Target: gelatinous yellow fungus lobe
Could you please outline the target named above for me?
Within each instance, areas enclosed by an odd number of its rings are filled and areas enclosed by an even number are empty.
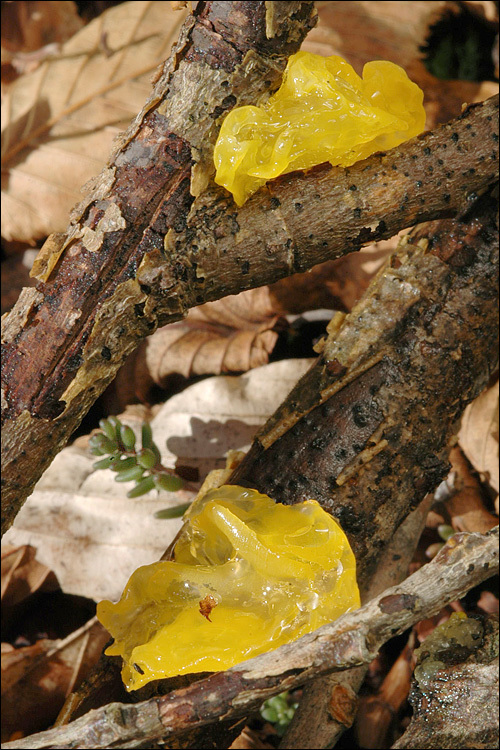
[[[338,56],[324,57],[300,51],[289,59],[281,86],[264,107],[248,106],[236,108],[229,113],[223,122],[215,148],[216,183],[223,186],[232,193],[237,204],[241,206],[247,198],[267,181],[281,174],[310,167],[328,161],[333,165],[347,166],[376,152],[394,147],[420,133],[425,123],[422,91],[398,65],[387,61],[375,61],[365,64],[362,79],[347,62]]]
[[[122,674],[127,690],[137,689],[152,680],[193,672],[224,670],[242,661],[296,639],[360,605],[355,573],[355,559],[345,535],[336,521],[313,500],[292,506],[284,506],[255,491],[236,486],[224,486],[209,492],[192,506],[174,551],[174,561],[143,566],[133,573],[118,604],[103,600],[97,607],[97,616],[115,640],[105,653],[122,656],[124,664]]]

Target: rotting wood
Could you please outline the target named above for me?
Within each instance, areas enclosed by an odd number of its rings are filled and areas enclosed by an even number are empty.
[[[191,728],[245,715],[257,709],[263,701],[285,689],[293,689],[320,675],[371,662],[382,645],[420,620],[433,615],[450,602],[465,595],[470,589],[498,572],[498,528],[486,534],[460,533],[451,538],[432,562],[418,570],[403,583],[387,590],[357,611],[344,615],[334,622],[296,641],[162,697],[132,705],[115,703],[93,711],[67,725],[2,745],[7,750],[46,748],[69,748],[144,747],[147,741],[161,739],[165,742],[179,733]]]
[[[421,685],[414,678],[409,700],[414,712],[408,728],[391,748],[400,749],[455,748],[496,748],[499,744],[498,699],[499,671],[499,631],[498,618],[491,615],[481,619],[483,634],[472,653],[462,646],[450,645],[443,638],[443,650],[438,657],[443,659],[443,666],[433,675],[431,671]]]
[[[168,195],[152,215],[143,219],[141,240],[136,227],[104,233],[99,254],[85,249],[83,242],[97,241],[95,235],[79,238],[59,256],[53,275],[35,289],[25,289],[5,324],[6,344],[3,359],[3,529],[7,528],[33,485],[140,339],[160,325],[182,317],[189,307],[271,281],[358,248],[364,243],[392,236],[404,226],[464,210],[498,176],[498,97],[468,108],[458,118],[385,154],[377,154],[345,170],[324,165],[305,173],[296,173],[279,178],[255,194],[239,211],[223,189],[208,189],[192,204],[189,215],[180,221],[178,211],[187,212],[190,202],[186,146],[175,140],[160,181],[168,181],[168,169],[174,169]],[[136,197],[128,205],[120,193],[123,187],[117,177],[113,188],[128,222],[135,221],[138,210]],[[96,192],[85,223],[98,227],[106,204]],[[134,160],[145,151],[136,139],[146,131],[144,127],[114,161],[121,165],[127,153]],[[160,189],[157,185],[148,195],[151,203]],[[54,244],[56,255],[65,243],[60,240]],[[101,273],[104,255],[108,260],[105,273]],[[166,257],[163,253],[163,237],[166,241]],[[78,236],[78,223],[71,231]]]
[[[36,481],[136,344],[165,320],[181,318],[184,311],[176,292],[182,283],[182,269],[177,262],[165,262],[163,243],[167,231],[184,227],[193,196],[210,177],[212,149],[223,114],[235,106],[260,101],[279,85],[288,56],[297,50],[316,18],[313,2],[290,2],[273,13],[274,2],[202,2],[185,21],[176,45],[161,72],[150,99],[122,139],[107,168],[88,186],[86,198],[73,210],[67,234],[50,236],[34,266],[38,288],[24,290],[5,322],[3,333],[2,382],[3,465],[2,530],[8,527]],[[150,279],[156,273],[156,281],[140,278],[145,265]]]
[[[289,505],[312,497],[337,518],[348,537],[356,557],[361,591],[370,579],[380,553],[405,515],[444,479],[449,469],[448,453],[465,406],[485,387],[498,359],[498,201],[486,196],[464,220],[443,220],[422,226],[405,238],[348,316],[338,314],[329,325],[330,334],[320,356],[255,438],[251,448],[230,479],[230,483],[253,487]],[[275,468],[286,465],[286,477]]]

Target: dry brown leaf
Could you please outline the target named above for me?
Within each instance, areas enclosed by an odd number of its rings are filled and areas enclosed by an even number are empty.
[[[100,657],[103,648],[109,637],[107,632],[94,617],[85,625],[64,639],[53,641],[44,638],[31,646],[15,649],[4,645],[2,656],[2,741],[7,740],[16,732],[16,737],[27,735],[45,728],[55,720],[68,694],[84,679]]]
[[[63,0],[59,2],[51,2],[47,0],[19,0],[15,2],[2,2],[1,13],[1,29],[2,63],[7,59],[14,60],[19,54],[18,61],[21,65],[24,57],[25,61],[29,60],[29,54],[51,45],[64,42],[71,38],[83,25],[83,21],[78,14],[76,3],[69,0]]]
[[[3,546],[1,561],[1,592],[2,610],[15,606],[31,595],[38,591],[55,591],[59,586],[56,577],[50,569],[35,559],[36,550],[27,544],[19,547]]]
[[[454,491],[451,496],[445,503],[446,508],[450,516],[452,526],[457,531],[485,533],[498,524],[498,518],[489,512],[484,505],[480,485],[476,478],[470,472],[468,464],[460,448],[456,445],[450,453],[450,463],[455,474],[454,483]]]
[[[146,403],[150,398],[152,385],[157,385],[168,390],[168,378],[175,372],[187,378],[197,375],[247,371],[266,364],[277,340],[278,333],[287,323],[281,316],[317,309],[349,311],[367,287],[371,279],[397,244],[398,237],[374,244],[358,252],[317,266],[308,271],[281,280],[270,286],[252,290],[192,309],[184,321],[166,326],[157,331],[132,354],[119,372],[108,397],[116,399],[120,409],[135,398]]]
[[[347,59],[360,74],[366,62],[376,59],[389,60],[402,66],[408,74],[424,91],[424,104],[427,113],[426,128],[429,129],[460,114],[463,103],[482,101],[498,92],[498,84],[487,81],[482,83],[438,80],[427,71],[422,60],[423,53],[420,49],[429,33],[429,28],[447,13],[458,12],[458,3],[439,1],[395,2],[379,0],[365,0],[357,2],[318,2],[319,24],[311,31],[303,45],[304,49],[323,55],[337,54]]]
[[[85,27],[64,44],[59,55],[44,62],[33,72],[22,76],[10,87],[2,107],[2,235],[7,239],[16,239],[30,243],[53,232],[65,230],[69,210],[81,197],[79,188],[105,165],[115,136],[126,127],[141,109],[150,92],[151,73],[166,58],[185,14],[172,11],[168,3],[135,1],[121,4],[109,9]]]
[[[406,69],[422,54],[419,49],[428,34],[429,28],[439,20],[445,12],[457,12],[456,4],[445,0],[419,0],[409,3],[397,3],[385,0],[363,0],[354,2],[345,1],[332,3],[327,1],[316,2],[319,16],[319,23],[308,35],[303,48],[324,55],[339,54],[346,58],[360,74],[365,63],[375,59],[386,59],[398,64]]]
[[[272,307],[276,314],[299,314],[311,309],[328,309],[349,312],[366,289],[370,281],[389,255],[397,246],[399,235],[389,240],[375,243],[356,253],[352,253],[337,260],[324,263],[314,267],[307,272],[294,275],[272,284],[269,288]]]
[[[464,453],[474,468],[481,474],[492,488],[499,493],[499,417],[498,413],[499,403],[499,385],[497,381],[494,385],[485,391],[467,407],[462,418],[461,428],[459,434],[459,443]]]
[[[262,287],[200,306],[190,311],[185,321],[162,327],[149,338],[136,362],[136,368],[145,367],[150,378],[150,383],[141,383],[141,388],[148,388],[152,381],[162,387],[169,374],[178,373],[187,376],[244,371],[267,364],[269,355],[274,347],[278,335],[275,329],[278,322],[278,315],[272,310],[268,287]]]

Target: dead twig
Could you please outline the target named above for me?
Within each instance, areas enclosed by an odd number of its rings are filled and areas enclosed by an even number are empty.
[[[318,676],[371,662],[382,645],[391,638],[402,633],[421,619],[432,616],[448,603],[463,596],[472,588],[498,572],[498,527],[484,535],[477,533],[460,533],[451,538],[432,562],[418,570],[403,583],[388,590],[356,611],[343,616],[333,623],[284,646],[162,697],[134,705],[114,704],[92,711],[68,725],[2,745],[7,750],[31,750],[37,748],[119,748],[144,746],[145,742],[161,738],[165,740],[189,729],[245,715],[258,708],[263,701],[283,690],[293,689]]]

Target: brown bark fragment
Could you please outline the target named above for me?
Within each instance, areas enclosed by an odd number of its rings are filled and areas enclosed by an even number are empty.
[[[400,612],[405,609],[413,610],[418,601],[417,597],[412,596],[408,597],[397,595],[395,596],[389,596],[385,597],[380,600],[380,610],[387,614]]]

